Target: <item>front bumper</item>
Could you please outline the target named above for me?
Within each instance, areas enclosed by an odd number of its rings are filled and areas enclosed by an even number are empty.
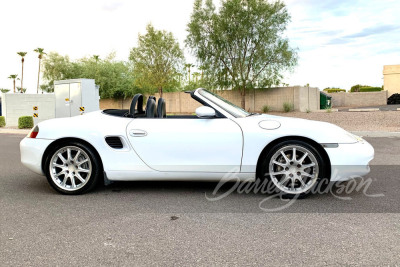
[[[43,155],[46,149],[54,140],[44,139],[30,138],[26,137],[20,142],[21,162],[22,164],[37,174],[44,175],[42,168],[42,161]]]
[[[341,144],[336,148],[325,148],[331,162],[331,181],[345,181],[354,178],[366,175],[370,172],[369,162],[374,158],[374,148],[366,141],[362,139],[362,140],[352,144]]]

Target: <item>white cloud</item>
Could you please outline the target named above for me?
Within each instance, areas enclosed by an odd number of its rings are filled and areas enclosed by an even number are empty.
[[[379,86],[383,84],[382,75],[383,65],[400,63],[400,57],[397,48],[400,43],[400,19],[396,14],[400,7],[400,1],[347,1],[287,0],[288,9],[292,16],[292,21],[289,27],[288,36],[292,41],[293,45],[299,47],[299,65],[294,73],[287,78],[285,82],[302,85],[307,83],[321,88],[337,86],[348,89],[353,85],[358,83]]]

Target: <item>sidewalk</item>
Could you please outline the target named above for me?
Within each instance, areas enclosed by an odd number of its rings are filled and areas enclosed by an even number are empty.
[[[20,134],[27,135],[30,131],[32,129],[21,129],[15,128],[1,127],[0,130],[0,134]]]
[[[355,109],[363,111],[363,110],[368,111],[399,111],[400,109],[400,105],[398,104],[394,104],[392,105],[373,106],[354,107],[338,107],[339,112],[344,112],[351,111]]]

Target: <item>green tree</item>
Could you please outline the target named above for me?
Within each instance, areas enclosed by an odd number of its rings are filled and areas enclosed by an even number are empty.
[[[270,3],[264,0],[223,0],[219,11],[216,10],[212,0],[195,0],[193,11],[188,27],[188,35],[185,43],[192,51],[201,65],[208,70],[209,80],[213,80],[215,86],[222,88],[230,88],[239,90],[242,96],[241,105],[245,109],[245,101],[246,89],[268,87],[279,84],[282,77],[281,73],[285,70],[291,70],[297,63],[297,52],[289,46],[289,41],[282,36],[285,31],[290,18],[284,3],[280,1]]]
[[[5,94],[6,93],[7,93],[11,90],[2,88],[1,87],[0,91]]]
[[[13,80],[13,91],[15,94],[16,90],[16,82],[17,78],[19,80],[18,76],[17,74],[13,74],[8,77],[8,78]]]
[[[193,76],[193,80],[195,80],[195,82],[198,82],[198,80],[201,75],[199,72],[195,72],[191,75]]]
[[[41,61],[43,57],[43,55],[46,55],[45,51],[44,53],[44,48],[37,48],[33,50],[35,51],[33,52],[37,52],[38,53],[39,63],[38,73],[37,90],[37,95],[39,91],[40,72],[41,62]],[[42,92],[43,94],[43,91]]]
[[[177,41],[172,34],[169,32],[157,30],[149,23],[146,28],[147,33],[143,35],[139,34],[137,47],[132,48],[130,52],[130,59],[133,64],[133,70],[135,77],[135,83],[141,88],[151,91],[157,89],[162,98],[163,89],[170,88],[178,85],[178,73],[181,71],[184,60],[184,55]]]
[[[80,78],[95,79],[96,84],[100,86],[100,98],[124,98],[133,96],[136,93],[141,91],[134,85],[134,78],[132,72],[132,67],[128,62],[118,61],[115,60],[115,53],[112,53],[103,60],[95,56],[84,58],[71,62],[68,56],[63,56],[51,51],[43,61],[43,77],[47,83],[40,86],[43,91],[51,92],[54,91],[54,81],[56,80],[75,79]]]
[[[55,52],[50,52],[43,60],[43,79],[47,81],[47,84],[41,85],[40,87],[43,91],[50,92],[54,92],[54,80],[60,80],[71,79],[78,76],[78,74],[73,72],[75,72],[77,68],[70,60],[68,56],[63,56]]]
[[[23,88],[23,84],[24,70],[24,57],[26,56],[27,52],[17,52],[18,55],[21,56],[22,69],[21,78],[21,88]]]
[[[136,93],[141,92],[134,83],[134,79],[132,67],[129,62],[117,61],[115,59],[115,53],[112,53],[103,60],[94,56],[92,57],[79,60],[81,69],[80,78],[86,78],[95,79],[96,84],[100,86],[100,94],[101,98],[121,98],[132,97]]]

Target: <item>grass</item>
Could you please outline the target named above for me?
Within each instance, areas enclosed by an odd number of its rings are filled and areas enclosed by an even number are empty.
[[[268,105],[264,105],[262,109],[263,113],[268,113],[270,111],[270,107]]]
[[[283,109],[285,113],[290,112],[294,110],[294,105],[292,103],[286,102],[284,103],[283,104]]]

